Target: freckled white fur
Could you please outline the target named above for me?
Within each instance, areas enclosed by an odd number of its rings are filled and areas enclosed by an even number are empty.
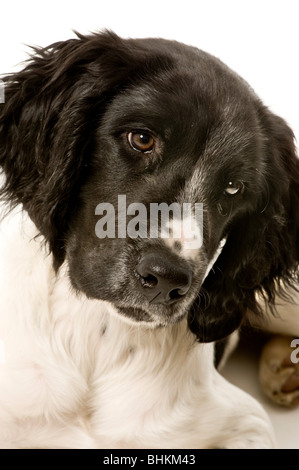
[[[164,241],[166,245],[173,249],[174,249],[176,242],[180,242],[181,247],[180,252],[180,256],[184,257],[187,259],[195,259],[198,257],[199,251],[202,246],[203,241],[202,230],[202,220],[200,219],[190,212],[186,214],[180,219],[173,218],[161,233],[161,237]]]
[[[53,271],[51,256],[47,256],[39,238],[33,239],[36,233],[34,225],[24,216],[15,212],[3,221],[0,228],[0,340],[5,352],[0,368],[0,448],[47,447],[77,448],[212,448],[217,447],[240,448],[267,448],[275,445],[269,420],[260,405],[251,397],[227,382],[213,367],[213,344],[198,344],[187,328],[186,322],[155,330],[123,321],[109,303],[89,300],[83,295],[76,296],[69,283],[65,264],[57,277]]]

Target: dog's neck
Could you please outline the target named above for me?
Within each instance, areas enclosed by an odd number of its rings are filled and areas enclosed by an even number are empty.
[[[204,368],[205,360],[209,360],[213,353],[213,345],[198,345],[195,336],[189,331],[186,318],[179,323],[165,327],[153,328],[137,323],[130,322],[121,316],[109,302],[87,299],[84,294],[75,293],[72,288],[67,273],[67,264],[65,263],[59,273],[58,277],[53,280],[52,289],[50,293],[49,314],[53,325],[60,325],[61,333],[61,340],[64,344],[64,348],[68,349],[76,363],[80,364],[85,368],[84,375],[89,375],[91,370],[99,376],[105,371],[114,367],[126,367],[134,361],[136,367],[148,368],[148,370],[163,367],[171,360],[177,362],[182,360],[182,367],[177,370],[185,370],[183,363],[187,361],[198,361],[197,369]],[[77,343],[84,341],[86,357],[82,359],[82,349],[76,347]],[[80,350],[81,357],[76,356]],[[90,371],[86,369],[90,367]]]

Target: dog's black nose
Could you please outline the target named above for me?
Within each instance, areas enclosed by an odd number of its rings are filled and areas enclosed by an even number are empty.
[[[147,254],[140,261],[136,268],[140,281],[139,288],[141,291],[151,304],[170,304],[176,301],[185,295],[188,291],[191,285],[192,278],[192,274],[191,270],[182,267],[174,263],[165,257],[157,254]]]

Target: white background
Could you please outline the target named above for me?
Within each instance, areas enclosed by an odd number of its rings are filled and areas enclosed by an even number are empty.
[[[0,3],[0,75],[17,69],[15,65],[27,58],[25,44],[45,46],[55,41],[74,37],[73,29],[85,33],[102,29],[111,29],[123,37],[138,37],[155,36],[178,40],[198,47],[217,56],[247,80],[263,100],[272,110],[286,119],[293,129],[298,139],[299,133],[299,0],[293,0],[103,0],[11,0]]]
[[[5,0],[0,3],[0,74],[11,72],[20,68],[19,62],[25,60],[28,49],[24,44],[45,46],[53,42],[74,37],[73,29],[85,33],[102,29],[110,29],[125,37],[143,37],[152,36],[178,40],[201,48],[217,56],[249,82],[261,98],[272,110],[286,119],[299,139],[299,0],[156,0],[80,0],[47,0]],[[299,410],[293,411],[280,410],[266,403],[266,407],[274,424],[277,433],[279,447],[288,447],[299,448]],[[227,371],[227,376],[254,394],[263,402],[256,384],[256,366],[247,360],[239,366],[238,359]]]

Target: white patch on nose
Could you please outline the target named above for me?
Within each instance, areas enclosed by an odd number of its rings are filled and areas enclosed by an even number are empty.
[[[178,245],[180,249],[180,255],[186,258],[195,259],[203,243],[203,215],[202,204],[195,204],[195,207],[191,207],[192,204],[184,203],[182,207],[182,218],[175,217],[168,221],[161,229],[161,237],[169,247],[177,251]]]

